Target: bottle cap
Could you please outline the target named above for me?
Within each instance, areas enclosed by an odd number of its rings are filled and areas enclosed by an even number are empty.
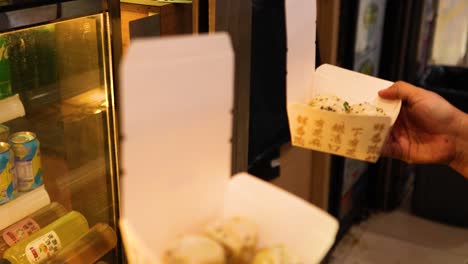
[[[13,264],[11,262],[6,259],[0,259],[0,264]]]

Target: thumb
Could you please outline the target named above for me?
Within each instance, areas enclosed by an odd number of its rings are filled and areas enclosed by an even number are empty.
[[[419,88],[416,87],[408,83],[400,81],[398,81],[391,86],[385,89],[378,92],[379,96],[385,99],[394,100],[400,99],[406,101],[410,101],[411,98],[419,92]]]

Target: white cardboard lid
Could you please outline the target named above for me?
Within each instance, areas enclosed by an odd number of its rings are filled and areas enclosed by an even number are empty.
[[[304,102],[305,98],[310,98],[314,75],[315,67],[316,46],[315,42],[316,34],[316,1],[306,0],[285,0],[285,6],[286,10],[287,42],[288,51],[287,54],[287,103],[298,102]]]
[[[124,137],[122,145],[123,177],[122,181],[123,205],[123,216],[136,227],[135,231],[147,245],[151,245],[153,250],[160,250],[173,235],[174,230],[186,231],[212,218],[220,208],[226,186],[231,174],[230,167],[231,148],[230,143],[232,121],[231,112],[233,102],[234,60],[230,39],[226,34],[216,34],[158,39],[136,40],[130,47],[122,65],[122,133]],[[157,232],[157,235],[147,235],[143,233]],[[190,219],[190,226],[186,227],[186,219]],[[188,203],[192,200],[198,203]]]

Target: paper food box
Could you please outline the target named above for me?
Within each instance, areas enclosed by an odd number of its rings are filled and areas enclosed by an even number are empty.
[[[171,38],[138,40],[131,45],[123,61],[121,93],[122,107],[122,180],[121,184],[122,196],[121,228],[125,249],[130,263],[163,263],[163,257],[169,246],[181,236],[202,232],[207,224],[231,217],[242,217],[254,222],[258,228],[258,248],[280,244],[285,246],[306,264],[319,263],[334,243],[339,224],[335,219],[318,208],[270,184],[244,173],[231,177],[231,145],[234,68],[234,58],[230,40],[227,34],[214,34]]]
[[[391,82],[330,65],[322,65],[315,70],[315,36],[316,10],[315,1],[287,1],[286,7],[287,21],[288,43],[287,108],[292,145],[371,162],[376,162],[380,156],[385,141],[399,113],[401,106],[401,100],[385,100],[379,97],[377,92],[392,85]],[[340,103],[345,107],[366,103],[383,110],[385,116],[372,115],[363,113],[358,114],[327,111],[308,105],[315,96],[337,97],[341,99]]]

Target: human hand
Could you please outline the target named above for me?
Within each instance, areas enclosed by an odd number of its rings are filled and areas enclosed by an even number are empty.
[[[404,82],[397,82],[389,88],[379,91],[379,95],[383,98],[388,99],[401,99],[403,102],[401,111],[393,127],[388,140],[383,149],[382,155],[403,160],[409,163],[441,163],[449,165],[453,167],[463,174],[468,178],[466,154],[468,145],[466,138],[462,139],[463,127],[467,119],[465,114],[453,106],[440,96],[435,93],[419,88]],[[462,169],[456,166],[454,166],[460,163],[465,163]]]

